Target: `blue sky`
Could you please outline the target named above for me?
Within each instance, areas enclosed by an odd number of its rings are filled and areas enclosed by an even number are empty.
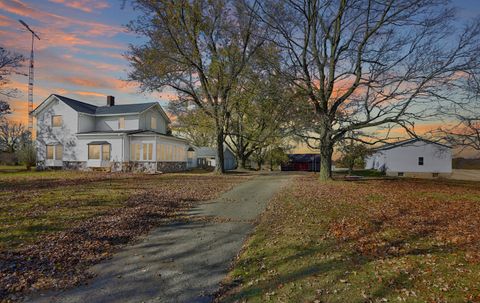
[[[97,104],[105,104],[107,94],[116,96],[117,103],[159,101],[163,104],[175,96],[171,92],[149,95],[139,94],[137,88],[134,84],[123,81],[127,76],[128,62],[122,55],[126,52],[129,43],[137,43],[141,40],[132,34],[126,32],[124,26],[137,15],[128,2],[122,10],[122,0],[0,0],[0,45],[23,54],[28,57],[30,48],[30,36],[19,23],[18,18],[26,21],[40,36],[42,40],[36,42],[36,52],[34,101],[37,105],[53,92]],[[13,119],[24,122],[27,118],[26,98],[27,80],[25,76],[14,76],[12,86],[20,90],[19,97],[11,102],[14,112]],[[480,0],[458,0],[453,3],[460,7],[459,19],[471,18],[480,15]],[[28,64],[21,71],[28,73]]]

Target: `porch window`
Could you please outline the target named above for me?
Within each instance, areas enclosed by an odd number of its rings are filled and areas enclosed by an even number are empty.
[[[152,129],[156,130],[157,128],[157,121],[156,117],[152,116],[151,119],[151,129]]]
[[[111,147],[109,143],[105,141],[106,142],[92,142],[88,144],[88,159],[91,160],[100,160],[109,161],[110,159],[110,151]]]
[[[46,155],[48,160],[62,160],[63,156],[63,146],[58,144],[56,145],[47,145],[46,148]]]
[[[110,159],[110,145],[106,144],[102,145],[102,160],[107,161],[111,160]]]
[[[91,160],[100,160],[100,151],[101,145],[88,145],[88,159]]]
[[[61,127],[63,122],[62,116],[60,115],[53,115],[52,118],[52,127]]]
[[[160,161],[165,160],[165,155],[164,157],[165,151],[165,146],[162,144],[157,144],[156,149],[156,155],[157,161]]]
[[[143,146],[143,160],[152,160],[153,154],[153,144],[151,143],[144,143]]]
[[[125,118],[123,117],[119,117],[118,122],[118,129],[125,129]]]
[[[134,161],[149,161],[153,160],[153,143],[132,143],[131,146],[131,160]]]
[[[131,160],[136,161],[140,161],[141,159],[141,144],[136,143],[132,143],[131,146]]]

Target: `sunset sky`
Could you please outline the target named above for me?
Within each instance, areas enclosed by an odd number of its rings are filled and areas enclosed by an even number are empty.
[[[162,105],[175,96],[170,92],[152,95],[140,94],[135,84],[122,81],[127,78],[128,62],[122,55],[127,51],[128,44],[142,42],[136,35],[126,32],[124,25],[136,17],[136,13],[128,2],[122,10],[122,0],[0,0],[0,45],[8,49],[24,54],[28,59],[30,50],[30,35],[17,20],[21,19],[25,21],[41,36],[41,41],[35,41],[35,70],[34,107],[53,92],[99,105],[106,102],[106,95],[115,95],[117,103],[160,101]],[[15,76],[12,80],[12,86],[19,89],[21,93],[18,98],[10,101],[14,112],[11,118],[18,121],[27,122],[27,76]],[[459,19],[471,18],[480,15],[480,0],[454,0],[460,8]],[[21,72],[28,73],[28,67],[26,63]],[[428,130],[428,125],[418,125]]]
[[[122,10],[122,0],[37,0],[33,1],[17,0],[0,0],[0,45],[29,57],[31,36],[17,20],[22,19],[40,35],[41,41],[35,40],[35,69],[34,106],[38,104],[53,92],[97,104],[105,104],[107,95],[115,95],[118,103],[161,101],[166,102],[172,93],[165,93],[161,95],[140,95],[134,84],[123,81],[127,76],[128,63],[122,55],[126,52],[129,43],[139,43],[138,37],[126,32],[124,25],[134,18],[136,14],[128,3]],[[14,112],[11,118],[15,120],[25,122],[27,118],[27,76],[15,76],[11,85],[21,91],[19,98],[10,101]],[[28,63],[21,72],[28,73]]]

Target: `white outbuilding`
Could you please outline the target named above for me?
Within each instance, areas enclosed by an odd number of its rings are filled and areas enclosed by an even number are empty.
[[[435,178],[436,177],[448,177],[452,172],[452,154],[451,147],[446,145],[420,138],[415,138],[386,145],[376,149],[366,160],[366,169],[374,169],[380,171],[384,171],[388,176],[425,177]]]

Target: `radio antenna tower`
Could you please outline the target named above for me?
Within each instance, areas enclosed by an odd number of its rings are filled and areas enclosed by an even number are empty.
[[[31,114],[33,110],[33,96],[34,74],[34,40],[36,37],[39,41],[41,39],[40,38],[24,21],[20,20],[19,21],[27,30],[31,32],[31,49],[29,69],[28,92],[28,130],[33,136],[33,118]]]

